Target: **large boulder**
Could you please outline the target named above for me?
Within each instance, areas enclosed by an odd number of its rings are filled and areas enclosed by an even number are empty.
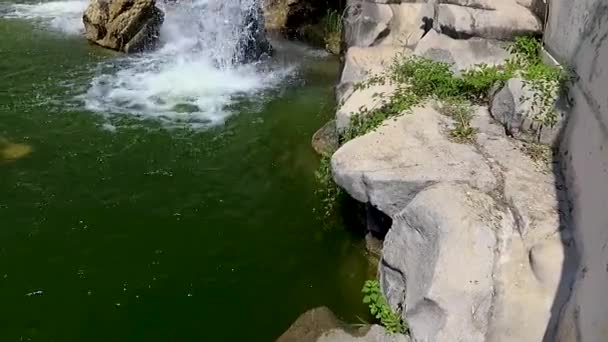
[[[344,22],[344,39],[347,47],[357,46],[362,47],[377,45],[391,45],[413,47],[432,26],[433,20],[435,14],[434,7],[431,1],[427,2],[420,1],[416,3],[392,1],[349,0]]]
[[[115,50],[129,53],[142,51],[153,47],[158,40],[160,27],[164,18],[163,12],[155,6],[155,0],[92,0],[83,17],[86,38],[99,45]]]
[[[352,140],[343,145],[332,157],[332,168],[334,180],[355,199],[363,203],[369,203],[391,217],[397,214],[424,188],[442,181],[465,183],[475,188],[489,191],[496,187],[498,181],[474,146],[454,142],[445,132],[451,124],[451,120],[430,107],[413,108],[412,114],[405,114],[393,120],[389,120],[381,127],[375,131]]]
[[[349,0],[344,21],[344,39],[347,47],[357,46],[360,47],[367,47],[372,45],[384,34],[388,32],[390,23],[393,17],[393,12],[388,4],[383,4],[361,0]]]
[[[513,223],[501,213],[496,202],[488,195],[464,184],[440,183],[428,187],[416,195],[410,203],[394,217],[393,226],[386,237],[381,270],[381,282],[389,300],[396,307],[403,306],[407,310],[405,314],[416,341],[458,341],[481,342],[488,331],[493,295],[493,274],[498,240],[493,231],[506,229]]]
[[[552,306],[558,292],[562,274],[569,274],[573,266],[567,263],[572,253],[572,241],[566,231],[567,217],[558,180],[548,165],[536,162],[526,154],[523,143],[505,136],[502,128],[494,123],[486,107],[476,107],[471,125],[477,130],[475,141],[468,145],[455,142],[448,135],[455,122],[427,105],[386,123],[375,131],[352,140],[341,147],[332,158],[333,179],[354,198],[380,210],[392,219],[392,225],[385,239],[379,271],[383,291],[392,306],[408,321],[413,341],[541,341],[545,332],[553,328]]]
[[[451,64],[454,72],[470,69],[476,65],[482,64],[491,65],[503,65],[509,57],[509,53],[506,49],[505,43],[495,40],[480,38],[473,38],[465,40],[455,39],[431,29],[420,41],[417,45],[413,54],[419,56],[440,62]]]
[[[447,3],[443,3],[438,5],[437,23],[443,33],[456,38],[483,37],[484,38],[510,40],[519,35],[529,35],[540,34],[542,31],[542,24],[539,18],[529,9],[513,1],[506,0],[502,1],[483,1],[485,6],[477,7],[469,4],[470,7],[457,4]],[[449,1],[452,2],[466,2],[467,4],[475,1]]]
[[[383,45],[394,45],[399,46],[414,47],[420,40],[432,27],[433,20],[435,13],[431,2],[424,2],[412,3],[402,2],[404,3],[390,4],[390,8],[393,13],[392,18],[387,28],[387,31],[379,41],[378,44]]]
[[[539,107],[533,104],[534,99],[540,96],[536,91],[521,78],[511,78],[493,97],[491,108],[491,113],[494,118],[503,125],[508,133],[514,137],[525,141],[538,142],[545,144],[552,145],[556,142],[565,120],[564,113],[557,109],[553,112],[554,120],[548,120],[542,117],[543,113],[539,113]],[[557,102],[557,93],[553,101]]]

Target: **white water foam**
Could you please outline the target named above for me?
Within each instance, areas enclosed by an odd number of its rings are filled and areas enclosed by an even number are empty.
[[[114,58],[100,65],[86,93],[79,97],[87,109],[104,115],[125,114],[140,118],[154,118],[170,124],[187,124],[191,126],[205,127],[223,123],[232,112],[228,107],[243,98],[256,99],[266,90],[276,86],[295,68],[285,66],[278,68],[267,61],[243,65],[234,62],[235,52],[251,11],[262,0],[182,0],[170,5],[166,5],[160,0],[156,3],[165,13],[165,19],[161,29],[160,48],[153,52]],[[88,4],[89,0],[71,0],[46,2],[35,4],[11,4],[3,17],[35,20],[52,29],[70,34],[83,33],[82,15]]]
[[[33,4],[14,4],[10,5],[6,8],[6,12],[2,17],[9,18],[35,20],[40,21],[44,27],[57,31],[69,34],[79,34],[83,32],[82,15],[88,5],[89,1],[85,0],[71,0],[69,1],[58,1],[44,2]]]
[[[114,113],[133,114],[141,118],[155,118],[171,124],[186,123],[192,126],[205,127],[223,123],[232,112],[227,108],[241,97],[252,98],[264,90],[277,85],[292,69],[288,68],[272,70],[269,64],[263,62],[245,65],[234,64],[233,59],[244,12],[248,6],[256,5],[255,0],[194,0],[190,2],[181,1],[174,5],[165,7],[165,19],[161,32],[162,47],[157,51],[114,61],[95,77],[85,97],[85,104],[88,110],[104,113]],[[119,70],[111,71],[118,66]]]

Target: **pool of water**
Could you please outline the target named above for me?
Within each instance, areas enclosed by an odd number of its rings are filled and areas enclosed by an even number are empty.
[[[359,291],[368,271],[362,239],[335,222],[322,222],[312,211],[319,206],[314,175],[319,160],[310,147],[310,136],[330,117],[333,106],[332,88],[338,68],[338,60],[308,48],[277,42],[277,57],[252,72],[263,74],[255,87],[222,92],[222,101],[196,102],[201,96],[175,77],[156,80],[170,82],[152,96],[185,92],[185,107],[151,109],[143,105],[131,107],[99,90],[109,83],[111,91],[136,88],[122,72],[129,69],[136,78],[138,62],[88,44],[68,17],[54,16],[48,8],[36,16],[29,7],[16,16],[13,4],[2,2],[0,12],[0,341],[273,341],[303,311],[324,304],[349,322],[365,314]],[[201,78],[213,77],[200,69],[188,69]],[[233,79],[220,77],[212,80],[220,87]],[[77,14],[81,5],[70,2]],[[248,71],[235,71],[240,78]],[[207,112],[205,105],[213,106],[213,112]],[[136,92],[126,98],[142,95]]]

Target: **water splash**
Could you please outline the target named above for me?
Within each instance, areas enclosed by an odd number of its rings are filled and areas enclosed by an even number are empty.
[[[43,27],[51,30],[73,35],[77,34],[81,34],[84,30],[82,22],[82,15],[88,5],[89,1],[85,0],[72,0],[70,1],[58,1],[44,2],[33,4],[11,4],[0,10],[0,13],[5,13],[1,16],[7,18],[36,20],[40,22]]]
[[[245,53],[243,42],[251,41],[256,32],[250,25],[257,25],[251,19],[259,7],[258,0],[194,0],[190,2],[182,1],[172,5],[160,5],[165,13],[165,19],[161,32],[161,46],[158,51],[112,61],[102,67],[85,96],[86,108],[97,112],[133,114],[142,118],[155,118],[171,124],[188,124],[199,128],[223,123],[232,112],[227,108],[243,97],[251,98],[278,84],[292,69],[273,69],[270,63],[262,62],[243,65],[235,62]]]
[[[174,3],[156,2],[165,13],[165,19],[161,29],[160,46],[157,51],[134,55],[115,57],[99,65],[89,86],[78,98],[86,109],[108,116],[117,114],[146,119],[150,118],[172,124],[206,127],[223,123],[243,98],[260,100],[265,90],[276,86],[295,68],[274,66],[268,59],[246,64],[238,63],[248,59],[247,54],[257,47],[251,44],[264,39],[261,0],[181,0]],[[33,20],[57,31],[73,34],[83,33],[82,15],[88,4],[88,0],[71,0],[26,4],[11,4],[3,17]]]

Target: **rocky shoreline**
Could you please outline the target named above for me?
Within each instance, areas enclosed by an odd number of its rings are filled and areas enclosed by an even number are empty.
[[[409,336],[368,336],[334,337],[336,327],[326,329],[326,333],[306,339],[293,338],[284,341],[392,341],[397,339],[419,341],[533,341],[552,340],[561,308],[569,296],[569,289],[564,290],[563,274],[574,274],[574,266],[568,263],[574,251],[569,225],[569,210],[557,157],[537,158],[529,151],[529,143],[551,149],[558,141],[564,118],[563,113],[550,125],[533,120],[531,100],[535,95],[525,88],[522,79],[512,78],[501,89],[493,89],[488,106],[476,106],[470,123],[476,134],[470,143],[454,141],[449,134],[457,122],[441,113],[441,103],[428,101],[363,135],[344,143],[330,158],[334,182],[353,198],[387,218],[380,225],[368,219],[370,231],[384,230],[385,237],[378,269],[382,290],[388,301],[409,325]],[[359,87],[355,86],[385,71],[396,56],[417,56],[449,64],[456,74],[480,65],[501,66],[511,57],[506,43],[520,35],[540,35],[543,29],[544,9],[543,1],[517,0],[502,1],[484,0],[414,1],[349,0],[344,21],[344,42],[346,49],[340,82],[336,88],[338,107],[335,123],[337,133],[348,131],[353,116],[382,106],[382,97],[390,96],[396,88],[390,83]],[[326,126],[318,136],[328,135]]]

